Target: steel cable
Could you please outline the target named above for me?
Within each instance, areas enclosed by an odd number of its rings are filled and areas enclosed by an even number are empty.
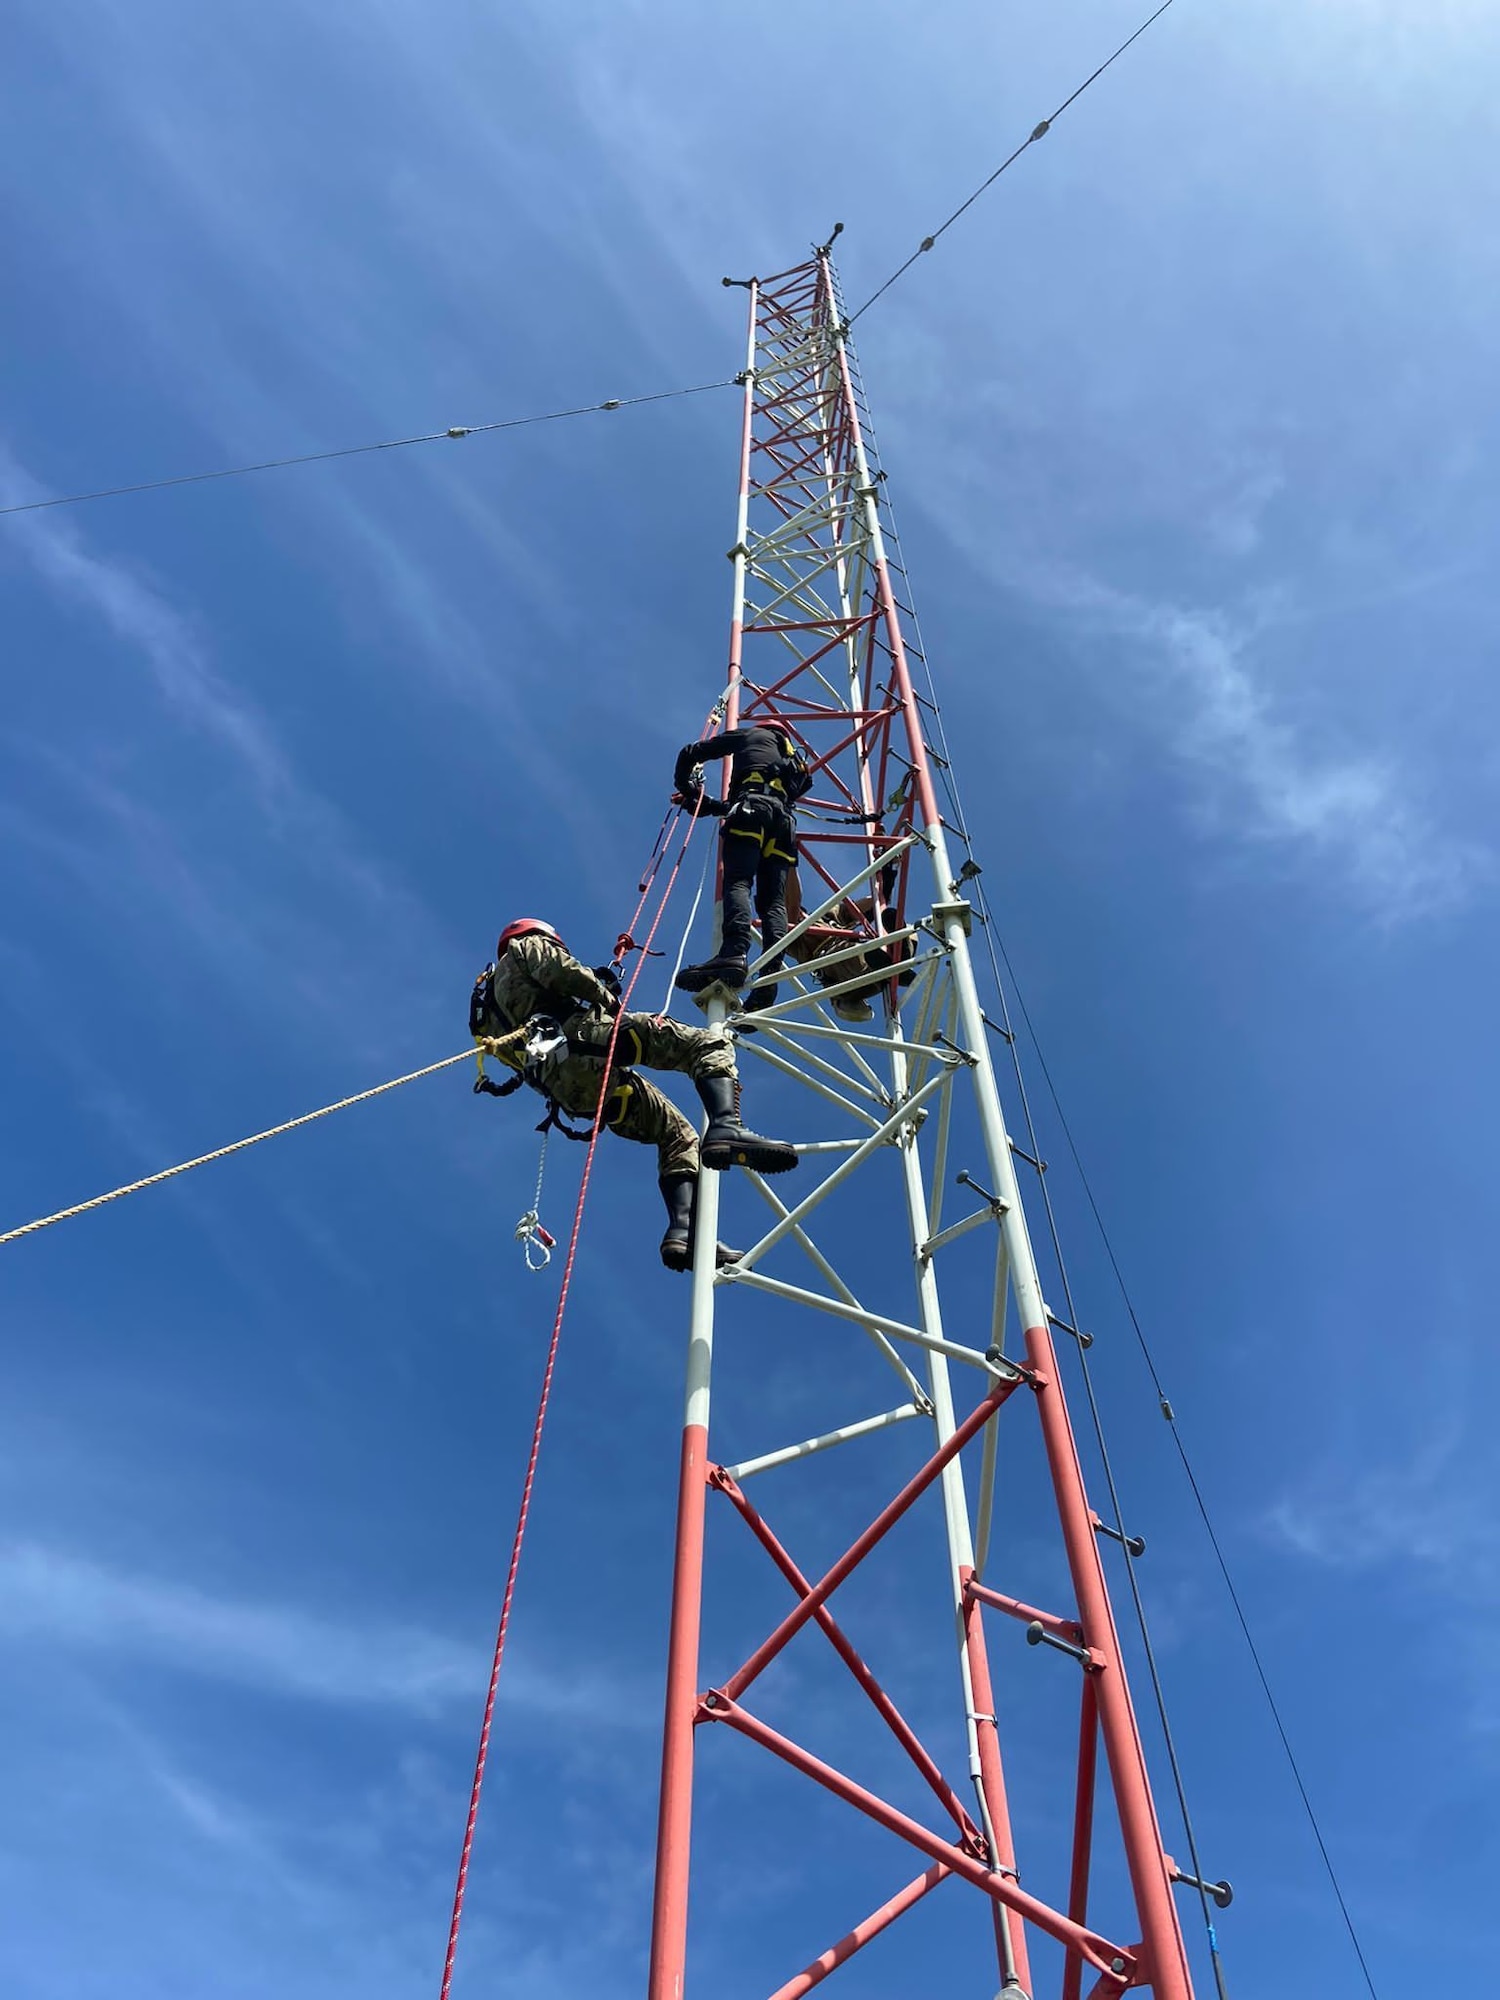
[[[1221,1575],[1371,2000],[1379,1998],[1349,1907],[1209,1511],[1069,1126],[1039,1038],[1000,935],[981,878],[970,878],[1004,1021],[1001,1032],[1011,1049],[1019,1095],[1033,1155],[1041,1157],[1006,1000],[1007,981],[1015,996],[1057,1119],[1084,1193]],[[953,811],[956,830],[970,853],[972,845],[952,765],[941,707],[916,612],[908,608],[940,750],[939,780]],[[1154,1655],[1129,1549],[1125,1548],[1127,1573],[1184,1819],[1184,1829],[1200,1885],[1203,1879],[1155,1666]],[[1079,1324],[1044,1175],[1037,1175],[1071,1325]],[[1086,1356],[1080,1345],[1080,1362],[1105,1474],[1117,1512],[1116,1527],[1124,1532]],[[894,513],[887,495],[882,500],[898,570],[910,597],[910,587]],[[1224,1988],[1215,1927],[1201,1886],[1199,1895],[1217,1982]],[[878,452],[870,425],[870,450],[878,465]]]
[[[1221,2000],[1227,2000],[1227,1991],[1192,1820],[1143,1599],[1135,1573],[1121,1505],[1085,1350],[1080,1340],[1079,1356],[1093,1428],[1121,1546],[1126,1556],[1128,1582],[1187,1845],[1198,1890],[1207,1944]],[[1007,997],[996,956],[995,931],[977,867],[972,875],[976,906],[985,933],[995,988],[1004,1020],[1002,1032],[1010,1050],[1031,1156],[1039,1162],[1041,1153],[1014,1034],[1010,1028]],[[938,738],[938,777],[953,813],[956,828],[967,849],[972,848],[953,769],[941,710],[917,612],[907,605]],[[1037,1176],[1054,1257],[1067,1304],[1069,1324],[1076,1329],[1078,1321],[1060,1237],[1044,1173],[1039,1168]],[[885,501],[890,539],[908,600],[912,594],[893,510],[887,497]],[[867,409],[863,414],[871,456],[877,466],[880,456]],[[858,362],[850,345],[849,356],[852,379],[859,384]]]
[[[1205,1926],[1207,1942],[1220,2000],[1228,2000],[1215,1923],[1210,1913],[1204,1873],[1160,1673],[1124,1518],[1124,1514],[1083,1337],[1077,1339],[1078,1358],[1097,1448],[1122,1553],[1139,1632]],[[1012,1056],[1017,1089],[1044,1210],[1054,1259],[1063,1290],[1070,1329],[1079,1330],[1077,1309],[1066,1264],[1016,1040],[1011,1024],[1007,995],[995,965],[995,983],[1002,1014],[1002,1032]],[[992,920],[981,897],[975,896],[989,939],[993,936]]]
[[[942,235],[1034,144],[1045,137],[1058,118],[1130,48],[1173,4],[1173,0],[1162,0],[1162,4],[1123,42],[1046,118],[1039,122],[1024,141],[960,204],[876,290],[846,322],[850,326],[896,283],[923,254],[931,250]]]
[[[1166,1394],[1066,1116],[1003,940],[993,933],[1038,1062],[1053,1107],[1147,1369],[1218,1566],[1349,1937],[1372,2000],[1379,1998],[1343,1891],[1220,1542],[1179,1429],[1173,1405]]]
[[[738,385],[733,377],[707,383],[479,424],[450,426],[431,432],[287,456],[66,495],[0,505],[0,516],[16,515],[249,475],[261,472],[402,449],[416,445],[520,428],[695,395]],[[1162,0],[1160,5],[1023,140],[864,302],[847,322],[851,326],[910,269],[1022,155],[1049,132],[1052,126],[1175,2]]]
[[[161,490],[172,487],[227,479],[259,472],[396,450],[440,440],[455,440],[676,399],[736,385],[730,377],[725,380],[513,418],[468,425],[457,425],[427,433],[307,453],[110,488],[0,506],[0,515],[13,515]]]

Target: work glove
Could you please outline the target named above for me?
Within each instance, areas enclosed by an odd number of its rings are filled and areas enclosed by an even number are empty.
[[[621,1004],[622,984],[618,967],[612,963],[592,968],[595,978],[605,990],[599,1003],[605,1012],[611,1016],[619,1012]]]
[[[722,817],[730,810],[727,802],[704,793],[701,787],[686,794],[673,794],[673,801],[684,811],[695,812],[699,818]]]

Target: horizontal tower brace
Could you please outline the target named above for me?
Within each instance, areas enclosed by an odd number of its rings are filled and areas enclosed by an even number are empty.
[[[889,1118],[858,1145],[832,1173],[738,1261],[737,1268],[748,1269],[786,1235],[792,1226],[819,1205],[860,1166],[869,1155],[888,1143],[909,1124],[913,1116],[932,1095],[949,1080],[946,1072],[933,1076],[902,1103]]]
[[[925,1390],[886,1335],[869,1325],[864,1328],[872,1342],[903,1382],[912,1400],[927,1413],[931,1413],[932,1406]],[[792,1229],[792,1237],[846,1305],[862,1311],[860,1302],[810,1236],[799,1224]],[[748,1172],[748,1177],[762,1197],[779,1217],[786,1217],[790,1212],[768,1181],[754,1172]]]
[[[742,1262],[725,1266],[718,1274],[717,1283],[744,1285],[885,1334],[897,1340],[906,1341],[988,1372],[995,1372],[985,1353],[894,1319],[840,1301],[746,1268]]]
[[[866,1436],[915,1417],[931,1414],[930,1408],[925,1409],[913,1403],[841,1427],[821,1435],[739,1463],[725,1469],[729,1476],[742,1480],[805,1458],[858,1438]]]

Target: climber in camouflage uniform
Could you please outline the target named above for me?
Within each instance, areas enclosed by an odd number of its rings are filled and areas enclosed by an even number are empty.
[[[613,1065],[605,1081],[605,1064],[620,1002],[610,970],[594,971],[572,956],[551,924],[520,918],[500,933],[495,961],[475,982],[469,1027],[481,1044],[510,1036],[512,1045],[493,1051],[518,1073],[512,1084],[488,1086],[493,1094],[507,1094],[523,1081],[532,1084],[554,1107],[591,1125],[605,1088],[604,1126],[623,1137],[657,1147],[659,1181],[669,1216],[660,1256],[670,1270],[687,1270],[691,1263],[693,1198],[700,1166],[699,1137],[678,1107],[639,1070],[643,1068],[681,1072],[691,1079],[710,1119],[701,1147],[701,1164],[719,1172],[739,1163],[767,1175],[787,1171],[798,1163],[792,1146],[745,1130],[736,1110],[737,1075],[733,1047],[722,1027],[693,1028],[666,1017],[631,1012],[620,1019]]]

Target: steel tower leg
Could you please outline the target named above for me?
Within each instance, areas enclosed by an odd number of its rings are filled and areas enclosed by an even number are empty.
[[[696,1710],[714,1316],[714,1281],[721,1177],[701,1172],[696,1210],[685,1407],[680,1466],[649,1983],[650,2000],[680,2000],[684,1990],[692,1805],[693,1742]],[[757,287],[752,280],[742,419],[732,595],[728,702],[731,727],[736,711],[742,660],[753,415]],[[707,1007],[711,1022],[723,1022],[725,1008],[719,999]]]
[[[904,635],[902,593],[881,533],[880,490],[834,272],[825,246],[809,263],[750,285],[726,720],[773,720],[802,743],[818,781],[801,844],[804,912],[782,945],[785,998],[740,1023],[740,1055],[800,1087],[806,1130],[797,1185],[754,1182],[771,1213],[763,1234],[724,1272],[713,1270],[721,1177],[705,1174],[698,1214],[668,1667],[649,2000],[682,2000],[686,1985],[694,1736],[700,1724],[722,1722],[924,1854],[929,1866],[775,1990],[771,2000],[799,2000],[950,1878],[982,1891],[992,1916],[1003,1996],[1033,1995],[1034,1941],[1051,1939],[1063,2000],[1147,1988],[1162,2000],[1192,2000],[1193,1986],[1087,1494],[1058,1370],[968,945],[972,913],[952,864]],[[838,1620],[837,1589],[930,1494],[938,1504],[969,1785],[951,1784]],[[833,1430],[721,1467],[710,1457],[709,1408],[716,1309],[736,1289],[766,1310],[822,1314],[824,1339],[841,1341],[853,1409]],[[1052,1895],[1017,1873],[1029,1826],[1007,1787],[1002,1742],[1015,1695],[996,1688],[982,1621],[985,1608],[1030,1621],[1077,1661],[1083,1680],[1081,1729],[1058,1756],[1059,1788],[1047,1803],[1074,1815],[1069,1870]],[[807,1629],[820,1631],[928,1786],[946,1829],[936,1832],[764,1723],[745,1705],[762,1670]],[[711,1486],[728,1497],[794,1593],[795,1604],[737,1670],[703,1684],[699,1662],[706,1498]],[[995,1588],[994,1477],[1001,1435],[1035,1405],[1051,1490],[1034,1497],[1027,1526],[1054,1515],[1072,1608],[1037,1610]],[[889,1454],[894,1496],[821,1577],[804,1574],[743,1485],[819,1475],[830,1506],[853,1487],[839,1477],[850,1448]],[[975,1251],[990,1257],[996,1293],[977,1344],[945,1324],[940,1277]],[[1131,1920],[1109,1936],[1089,1925],[1091,1856],[1107,1829],[1116,1838]],[[960,1175],[979,1205],[944,1227],[940,1208],[956,1144],[982,1147],[988,1187]],[[916,1291],[890,1285],[871,1249],[906,1243]],[[977,1559],[964,1468],[969,1450],[981,1453]],[[1015,1302],[1025,1360],[1001,1355],[1009,1299]],[[901,1401],[870,1415],[871,1390],[895,1374]],[[1096,1744],[1102,1741],[1113,1804],[1095,1797]],[[928,1424],[927,1455],[913,1468],[901,1441]],[[954,1386],[967,1370],[980,1391],[965,1412]]]

